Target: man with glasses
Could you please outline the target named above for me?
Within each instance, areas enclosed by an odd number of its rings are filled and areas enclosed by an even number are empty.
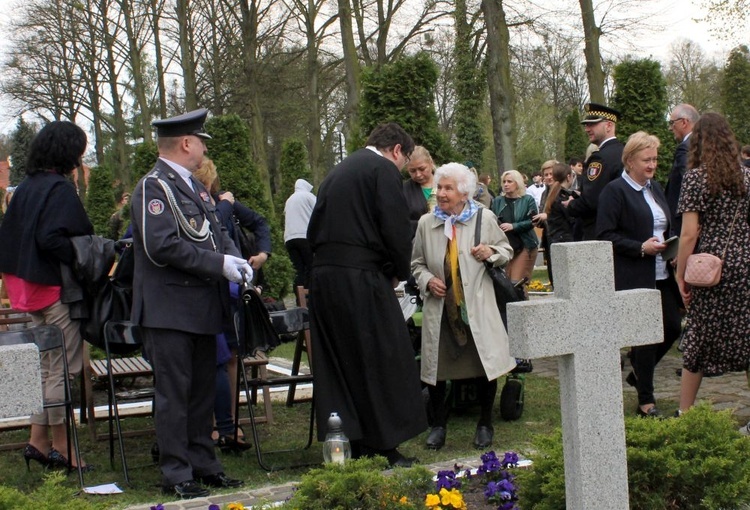
[[[622,155],[624,145],[615,137],[616,123],[621,115],[618,111],[607,106],[594,103],[590,103],[585,106],[586,117],[581,122],[590,141],[598,146],[599,150],[592,153],[585,164],[581,186],[581,195],[577,198],[571,198],[561,204],[567,207],[571,216],[581,220],[583,231],[583,240],[595,240],[597,235],[595,231],[599,196],[602,190],[607,184],[621,175],[623,170]]]
[[[670,210],[672,230],[673,235],[680,235],[682,216],[676,214],[682,179],[687,167],[689,140],[694,124],[699,120],[699,113],[694,107],[688,104],[680,104],[675,107],[670,114],[668,125],[676,140],[679,144],[675,152],[673,165],[669,175],[665,191],[667,203]]]

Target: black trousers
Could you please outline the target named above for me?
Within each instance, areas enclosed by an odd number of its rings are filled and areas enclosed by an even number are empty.
[[[286,248],[295,271],[294,288],[301,286],[309,288],[310,273],[312,268],[313,258],[313,254],[310,248],[309,243],[306,238],[298,238],[296,239],[291,239],[284,244]]]
[[[638,392],[638,400],[639,406],[655,403],[653,381],[655,368],[658,363],[670,349],[681,333],[681,316],[679,310],[682,304],[677,285],[675,279],[671,276],[664,280],[657,280],[656,287],[661,292],[662,312],[664,331],[664,339],[662,343],[631,347],[631,362],[637,381],[636,388]]]
[[[216,341],[214,335],[200,335],[173,330],[142,327],[144,346],[155,374],[155,425],[164,485],[173,485],[200,477],[222,472],[221,463],[217,460],[211,435],[213,425],[216,367]]]

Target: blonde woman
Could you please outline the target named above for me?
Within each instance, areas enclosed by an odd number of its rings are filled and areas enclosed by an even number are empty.
[[[533,229],[532,219],[538,212],[534,198],[527,194],[521,174],[515,170],[508,170],[502,174],[501,181],[503,193],[492,201],[491,209],[498,218],[500,228],[505,234],[514,251],[513,257],[506,268],[509,277],[515,282],[525,277],[530,279],[537,257],[539,241]]]

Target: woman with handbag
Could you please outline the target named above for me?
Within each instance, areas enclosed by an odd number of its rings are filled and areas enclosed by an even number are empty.
[[[479,391],[481,413],[473,443],[478,448],[487,448],[493,440],[492,409],[497,389],[497,378],[515,368],[515,359],[510,356],[508,338],[496,303],[493,283],[485,267],[485,261],[495,266],[505,265],[512,257],[512,250],[493,215],[486,209],[481,217],[479,244],[475,243],[478,205],[471,199],[475,191],[476,177],[465,165],[451,163],[436,169],[437,206],[432,213],[422,216],[417,227],[412,257],[411,269],[424,299],[421,354],[421,380],[427,384],[434,418],[426,444],[427,448],[438,449],[445,444],[447,419],[446,380],[480,378]]]
[[[663,341],[659,343],[633,347],[629,353],[633,370],[625,380],[638,391],[638,406],[635,413],[639,416],[655,418],[660,416],[654,397],[654,371],[657,364],[670,349],[680,334],[681,324],[679,292],[675,282],[671,264],[661,256],[667,246],[664,242],[670,231],[670,213],[663,190],[654,179],[657,163],[657,152],[660,142],[656,137],[641,131],[630,136],[623,150],[622,159],[625,171],[622,175],[605,186],[600,195],[596,226],[597,238],[612,242],[614,254],[615,290],[623,290],[641,288],[660,290],[664,331]]]
[[[705,113],[695,125],[690,138],[688,171],[684,174],[677,212],[682,214],[682,227],[677,262],[676,277],[687,311],[687,318],[682,341],[683,353],[683,364],[679,413],[688,409],[694,404],[703,376],[714,376],[734,371],[746,371],[750,362],[750,315],[747,311],[747,304],[750,300],[750,287],[747,283],[750,264],[750,230],[747,220],[750,203],[750,169],[742,166],[735,137],[725,118],[715,113]],[[698,282],[689,279],[690,257],[693,253],[710,254],[721,258],[719,282],[709,287],[697,287]]]
[[[515,170],[508,170],[502,174],[501,179],[503,194],[492,200],[491,207],[492,212],[498,217],[500,229],[505,233],[514,252],[513,258],[508,264],[506,270],[510,279],[515,282],[522,280],[525,276],[530,282],[538,251],[539,241],[533,229],[532,218],[537,215],[538,210],[533,197],[527,194],[521,174]]]

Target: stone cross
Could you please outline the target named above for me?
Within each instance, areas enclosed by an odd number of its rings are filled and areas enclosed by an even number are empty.
[[[559,357],[559,374],[561,398],[565,476],[567,508],[582,510],[629,510],[629,501],[620,355],[621,347],[662,342],[663,334],[660,292],[654,289],[640,289],[615,292],[612,247],[611,242],[592,241],[586,242],[553,244],[551,250],[555,279],[554,298],[513,303],[508,306],[508,321],[511,355],[521,358]]]
[[[39,351],[35,344],[19,344],[15,345],[0,346],[0,419],[27,416],[41,412],[43,403]]]

